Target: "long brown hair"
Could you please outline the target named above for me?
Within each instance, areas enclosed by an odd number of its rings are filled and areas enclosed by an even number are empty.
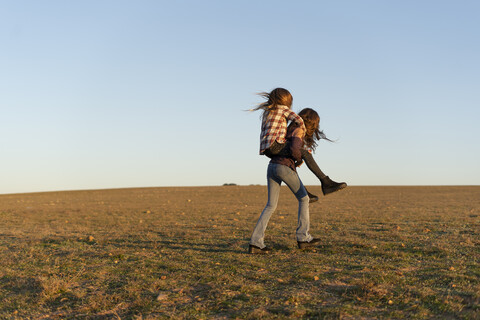
[[[317,147],[317,140],[324,139],[332,142],[332,140],[328,139],[324,133],[319,128],[320,117],[316,111],[310,108],[305,108],[300,111],[298,115],[303,119],[306,129],[306,131],[304,139],[305,145],[313,150]]]
[[[263,110],[262,118],[263,117],[267,116],[269,112],[277,109],[279,105],[284,105],[290,108],[293,102],[293,98],[291,94],[287,89],[281,88],[276,88],[269,92],[262,92],[257,94],[264,98],[268,101],[261,103],[256,107],[250,110],[251,111]]]

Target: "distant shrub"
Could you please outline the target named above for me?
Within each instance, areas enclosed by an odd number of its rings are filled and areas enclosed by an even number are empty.
[[[237,184],[233,183],[227,183],[223,184],[223,186],[237,186]]]

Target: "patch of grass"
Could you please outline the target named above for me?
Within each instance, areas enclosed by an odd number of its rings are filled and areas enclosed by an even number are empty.
[[[246,254],[249,238],[266,199],[265,186],[202,188],[156,188],[46,193],[0,196],[0,214],[3,222],[0,229],[0,318],[91,319],[154,319],[215,318],[219,319],[300,318],[400,318],[411,319],[450,318],[480,318],[480,187],[351,187],[311,205],[311,233],[323,239],[319,248],[304,250],[296,249],[295,235],[297,204],[290,192],[284,187],[278,208],[267,229],[266,243],[275,249],[271,255],[250,255]],[[320,193],[319,187],[310,187],[310,191]]]

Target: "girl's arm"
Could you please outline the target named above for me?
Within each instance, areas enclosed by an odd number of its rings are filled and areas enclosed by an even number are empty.
[[[290,109],[286,110],[285,111],[285,117],[289,120],[296,123],[301,127],[304,127],[304,123],[303,119]]]
[[[290,145],[291,153],[292,157],[297,165],[298,167],[302,162],[302,150],[304,143],[303,139],[305,134],[305,130],[301,127],[297,126],[293,131],[291,135],[291,141]]]

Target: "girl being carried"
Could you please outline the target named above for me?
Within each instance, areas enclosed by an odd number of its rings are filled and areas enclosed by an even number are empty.
[[[290,155],[290,148],[288,148],[286,140],[287,126],[287,120],[296,124],[305,130],[304,120],[291,109],[293,98],[289,91],[283,88],[276,88],[269,93],[265,92],[258,94],[268,100],[250,111],[263,110],[260,140],[260,154],[265,155],[270,158],[277,155]],[[332,180],[326,175],[321,170],[311,154],[311,149],[302,149],[302,158],[305,162],[308,168],[319,178],[322,187],[322,191],[324,195],[343,189],[348,185],[344,182],[338,183]],[[331,141],[325,137],[322,131],[317,130],[314,134],[316,139],[322,138]],[[318,201],[318,197],[312,194],[307,191],[311,203],[312,202]]]

